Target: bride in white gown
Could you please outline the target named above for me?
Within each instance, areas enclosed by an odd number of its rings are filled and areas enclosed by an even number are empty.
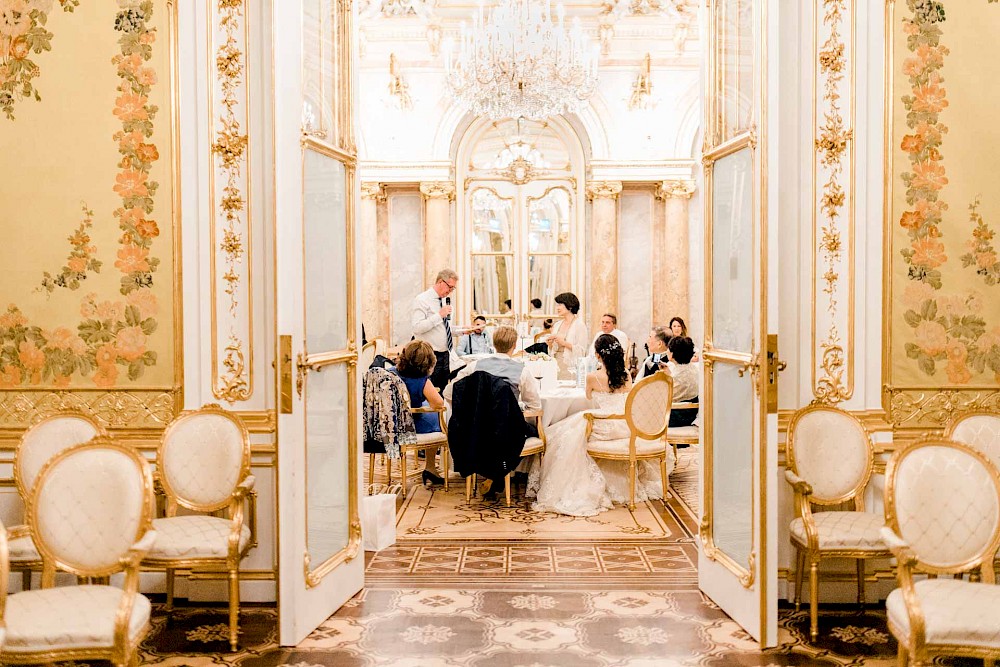
[[[576,413],[546,428],[546,449],[541,465],[534,465],[529,475],[528,495],[536,495],[533,510],[554,512],[575,516],[592,516],[612,508],[614,503],[627,503],[629,495],[628,462],[592,459],[587,453],[586,431],[587,423],[583,413]],[[587,397],[595,403],[594,414],[624,414],[625,404],[632,383],[624,364],[624,350],[614,336],[604,334],[595,341],[595,352],[602,367],[587,376],[586,385]],[[661,474],[657,466],[643,460],[639,462],[636,501],[662,498]],[[625,420],[595,420],[591,438],[598,440],[616,440],[629,437],[629,429]]]

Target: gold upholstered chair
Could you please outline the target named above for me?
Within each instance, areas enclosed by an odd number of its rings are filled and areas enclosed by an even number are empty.
[[[16,489],[22,501],[26,505],[39,472],[52,457],[76,445],[84,443],[97,436],[106,436],[104,429],[84,413],[76,410],[65,410],[46,417],[26,430],[22,436],[14,457],[13,472]],[[11,570],[22,572],[22,590],[30,589],[32,572],[42,570],[42,560],[30,534],[25,530],[12,527],[18,537],[12,538],[8,545]]]
[[[173,609],[175,573],[179,570],[190,572],[194,570],[225,573],[229,590],[229,640],[232,651],[237,650],[239,613],[239,567],[241,561],[256,544],[256,511],[255,478],[250,473],[251,456],[248,430],[237,416],[214,403],[196,410],[184,412],[172,421],[163,434],[157,457],[157,479],[166,498],[166,516],[152,521],[158,537],[143,562],[144,567],[162,569],[166,571],[167,613]],[[195,513],[179,515],[180,508]],[[222,511],[226,517],[215,516]]]
[[[1000,586],[995,585],[994,561],[1000,542],[1000,473],[980,452],[941,437],[915,442],[895,454],[887,468],[885,494],[887,526],[882,531],[883,539],[896,557],[899,588],[891,592],[886,601],[888,625],[899,644],[899,665],[929,665],[936,655],[979,657],[991,664],[1000,656]],[[967,572],[972,575],[969,581],[953,578]],[[915,582],[917,572],[930,576]]]
[[[604,415],[591,412],[584,413],[587,423],[587,453],[593,458],[629,462],[629,510],[635,510],[635,493],[638,471],[638,462],[644,460],[659,460],[661,472],[664,502],[669,496],[669,480],[666,462],[667,458],[668,426],[673,394],[673,379],[668,373],[658,372],[646,377],[633,385],[626,400],[624,415]],[[598,439],[592,437],[597,424],[607,420],[625,420],[629,433],[627,437],[612,439]]]
[[[27,506],[28,523],[43,560],[42,588],[7,595],[7,576],[0,579],[0,609],[6,629],[0,660],[4,664],[33,664],[66,661],[108,660],[117,667],[137,664],[137,648],[150,629],[151,602],[138,592],[140,561],[157,537],[151,527],[153,508],[153,484],[149,466],[141,455],[102,436],[57,454],[39,472]],[[54,587],[56,569],[99,581],[124,569],[124,589],[100,584],[86,584]]]
[[[856,558],[859,606],[865,602],[865,559],[886,558],[890,554],[881,539],[880,530],[885,524],[883,515],[865,512],[864,494],[874,467],[874,449],[870,436],[861,422],[848,412],[829,405],[813,404],[797,411],[790,421],[786,443],[787,461],[786,479],[794,490],[795,519],[790,522],[790,540],[797,551],[795,599],[796,609],[800,608],[803,575],[808,564],[810,579],[810,635],[814,641],[818,635],[818,567],[821,560],[832,558]],[[830,507],[844,504],[853,505],[853,511],[829,511],[813,512],[813,505]]]
[[[959,414],[950,421],[945,432],[945,437],[964,444],[981,453],[996,466],[1000,469],[1000,413],[985,411],[973,411]]]
[[[667,440],[673,449],[675,461],[678,461],[678,445],[684,445],[689,446],[698,445],[700,441],[700,427],[694,423],[688,426],[676,427],[669,427],[667,435]],[[699,402],[674,402],[671,406],[671,413],[693,410],[697,412],[700,407]]]

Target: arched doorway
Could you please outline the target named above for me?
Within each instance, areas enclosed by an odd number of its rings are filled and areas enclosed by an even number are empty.
[[[473,122],[460,140],[456,157],[457,203],[456,251],[461,275],[468,276],[460,285],[459,312],[469,317],[481,314],[491,319],[515,324],[554,313],[554,297],[562,291],[573,291],[584,301],[585,219],[583,192],[586,159],[579,136],[562,117],[542,122],[510,119],[498,121],[482,119]]]

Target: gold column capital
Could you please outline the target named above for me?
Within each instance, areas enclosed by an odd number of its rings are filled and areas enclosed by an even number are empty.
[[[666,180],[657,185],[654,194],[658,200],[662,200],[674,198],[686,199],[690,199],[693,195],[695,191],[695,181],[684,179],[676,179],[674,180]]]
[[[425,199],[445,198],[449,200],[455,199],[456,188],[454,183],[449,181],[437,181],[435,182],[421,182],[419,188],[420,192]]]
[[[383,185],[378,182],[361,182],[361,193],[362,199],[372,199],[380,202],[386,200],[386,194]]]
[[[589,200],[604,198],[616,199],[621,192],[623,186],[621,181],[591,181],[586,184],[586,193]]]

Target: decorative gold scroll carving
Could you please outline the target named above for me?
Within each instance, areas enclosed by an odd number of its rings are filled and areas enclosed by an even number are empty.
[[[213,200],[211,211],[212,347],[213,393],[216,398],[232,403],[246,400],[252,395],[252,309],[251,298],[249,182],[249,104],[247,82],[248,27],[244,0],[217,0],[209,22],[213,45],[216,36],[221,34],[222,40],[214,50],[215,68],[211,78],[211,120],[213,127],[211,189]],[[225,296],[220,304],[216,294],[220,286]],[[216,264],[221,262],[223,273],[219,276]],[[220,230],[216,223],[219,217],[224,220]],[[217,180],[223,183],[221,190],[216,186]],[[219,326],[224,317],[228,325]]]
[[[834,404],[850,398],[853,394],[854,254],[854,165],[854,49],[852,24],[855,19],[854,0],[816,0],[817,16],[822,12],[820,23],[814,26],[815,70],[816,84],[822,86],[822,95],[814,100],[813,112],[815,153],[813,160],[813,230],[812,369],[814,402]],[[821,189],[817,187],[821,173],[827,179]],[[818,34],[826,30],[826,39],[820,45]],[[851,34],[851,44],[846,44],[843,32]],[[842,258],[846,247],[848,255],[846,266]],[[846,314],[841,306],[846,295]],[[817,350],[821,350],[821,358],[817,364]],[[844,106],[850,109],[845,120]],[[822,304],[826,313],[817,312]]]
[[[653,193],[657,200],[663,200],[675,198],[680,199],[690,199],[694,194],[696,187],[695,181],[691,180],[669,180],[658,183]]]
[[[613,199],[617,199],[623,188],[622,182],[618,181],[589,181],[586,186],[586,190],[587,198],[591,200],[604,198]]]
[[[361,195],[362,199],[367,199],[374,200],[377,202],[384,202],[386,199],[386,194],[383,184],[376,182],[363,182],[361,185]]]
[[[99,391],[39,391],[0,392],[0,422],[5,430],[25,429],[35,422],[55,413],[70,409],[79,410],[92,417],[106,429],[134,429],[145,428],[161,430],[172,420],[179,408],[179,396],[175,392],[158,390]]]
[[[422,196],[426,199],[444,198],[450,201],[455,199],[456,188],[454,182],[444,181],[438,182],[426,182],[420,183],[419,189]]]

